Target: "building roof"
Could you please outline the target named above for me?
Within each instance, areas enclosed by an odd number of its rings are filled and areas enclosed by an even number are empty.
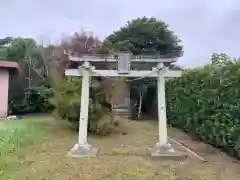
[[[11,68],[18,69],[19,67],[18,63],[9,61],[1,60],[0,61],[0,68],[7,68],[7,69]]]
[[[0,69],[6,69],[8,70],[11,77],[17,77],[19,74],[20,69],[18,63],[9,61],[1,60],[0,58]]]

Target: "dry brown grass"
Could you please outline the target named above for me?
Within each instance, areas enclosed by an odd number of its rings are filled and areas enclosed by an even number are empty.
[[[214,166],[210,163],[203,164],[203,163],[193,161],[175,162],[170,162],[155,160],[151,160],[146,154],[146,147],[153,145],[156,141],[156,133],[157,131],[156,124],[147,122],[124,121],[124,130],[128,133],[125,135],[113,135],[106,137],[99,138],[90,136],[89,141],[93,146],[100,148],[100,155],[96,158],[82,158],[78,159],[65,157],[68,150],[72,147],[75,142],[77,137],[75,133],[71,131],[64,125],[58,123],[54,129],[47,134],[42,143],[36,144],[20,150],[8,157],[7,160],[10,164],[15,164],[14,166],[6,167],[6,171],[0,179],[3,180],[34,180],[108,180],[191,180],[221,180],[221,175],[217,166]]]

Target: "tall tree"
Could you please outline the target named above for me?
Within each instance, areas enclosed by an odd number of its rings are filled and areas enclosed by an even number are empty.
[[[46,82],[47,78],[47,70],[45,62],[46,58],[45,54],[47,48],[42,47],[42,46],[37,44],[36,40],[29,38],[23,38],[20,37],[16,38],[12,38],[10,43],[5,47],[5,52],[6,54],[4,59],[9,61],[13,61],[18,62],[20,67],[20,71],[19,75],[17,79],[12,79],[10,82],[10,95],[9,100],[11,101],[13,100],[15,104],[22,104],[23,100],[28,99],[28,93],[33,88],[42,84]]]
[[[105,39],[104,43],[110,45],[115,50],[130,51],[135,54],[144,54],[149,53],[164,54],[175,51],[182,51],[182,46],[178,43],[182,41],[173,33],[173,32],[169,30],[169,26],[164,22],[152,17],[150,18],[145,17],[141,18],[137,18],[130,21],[124,26],[119,29],[120,30],[115,31]]]
[[[140,18],[137,18],[130,21],[124,26],[119,29],[120,30],[115,31],[104,40],[104,43],[115,51],[127,51],[132,53],[136,55],[143,54],[164,55],[175,56],[179,56],[181,52],[183,47],[179,43],[182,41],[172,32],[174,31],[169,30],[169,26],[164,22],[153,17],[150,18],[144,17]],[[149,85],[155,83],[155,81],[151,81],[148,77],[148,79],[143,79],[136,81],[131,84],[131,88],[133,92],[138,94],[138,95],[132,95],[133,101],[137,103],[132,105],[138,107],[137,112],[137,116],[139,119],[141,112],[142,106],[142,102],[144,95],[147,90]],[[143,66],[149,66],[147,63]],[[174,67],[173,64],[170,68]],[[138,99],[135,98],[138,96]]]
[[[50,47],[44,47],[41,45],[37,44],[37,43],[34,39],[28,38],[23,38],[19,37],[17,38],[13,38],[10,43],[6,48],[5,53],[6,51],[6,57],[5,59],[9,61],[13,61],[17,62],[22,66],[26,67],[30,70],[34,72],[38,77],[39,78],[43,80],[44,79],[48,76],[48,61],[50,61],[49,55],[50,57],[52,50],[52,48]]]
[[[7,60],[18,62],[19,62],[23,61],[26,57],[27,53],[29,53],[30,48],[36,48],[37,46],[37,44],[35,40],[30,38],[22,38],[18,37],[20,38],[14,38],[9,46],[8,46],[6,50],[7,52]]]

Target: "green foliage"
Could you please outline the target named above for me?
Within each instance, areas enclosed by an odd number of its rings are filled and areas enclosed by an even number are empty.
[[[223,62],[217,58],[213,64],[199,68],[183,71],[183,74],[181,78],[168,80],[166,85],[167,91],[167,112],[168,120],[170,124],[183,130],[199,138],[205,142],[220,148],[226,151],[230,154],[239,158],[240,158],[240,88],[240,61],[233,61],[227,60]]]
[[[74,129],[78,130],[79,124],[80,108],[80,97],[81,87],[82,83],[80,78],[71,78],[67,79],[63,79],[61,83],[54,87],[54,97],[49,100],[55,105],[57,114],[63,119],[67,120],[72,124]],[[101,135],[105,135],[111,132],[117,125],[110,113],[111,110],[110,105],[106,100],[106,92],[102,91],[98,81],[93,80],[90,90],[89,116],[88,131],[92,133]]]
[[[1,48],[0,46],[0,59],[2,60],[6,59],[6,52],[5,48]]]
[[[230,60],[231,62],[231,58],[224,53],[213,53],[211,59],[212,64],[219,65],[223,64],[221,65],[223,65],[229,62]]]
[[[7,38],[0,39],[0,60],[5,60],[7,56],[6,49],[8,45],[12,42],[12,38],[10,37],[5,37]]]
[[[144,18],[138,18],[128,22],[125,26],[116,31],[105,39],[104,44],[108,45],[111,49],[122,51],[129,51],[133,53],[133,54],[160,53],[164,54],[170,52],[183,49],[179,44],[180,41],[177,36],[173,34],[173,32],[168,29],[168,25],[164,22],[152,17],[153,18],[142,17]]]
[[[7,47],[6,52],[7,50],[7,55],[6,59],[10,61],[13,61],[18,62],[23,61],[26,57],[30,47],[33,48],[37,46],[37,45],[34,39],[28,38],[22,38],[18,37],[20,38],[14,38],[11,43],[11,45]]]
[[[24,93],[16,94],[13,96],[11,98],[9,102],[9,108],[10,114],[18,114],[37,113],[43,113],[50,112],[54,107],[53,105],[49,103],[48,98],[52,96],[54,94],[53,93],[52,89],[46,86],[37,86],[39,87],[28,88],[24,90]]]
[[[40,77],[38,78],[42,80],[47,77],[48,73],[48,65],[47,61],[51,62],[50,61],[49,56],[52,52],[53,51],[51,46],[47,47],[43,47],[43,46],[37,44],[37,43],[34,39],[28,38],[23,38],[20,37],[16,38],[12,38],[10,42],[12,42],[10,44],[5,47],[3,53],[4,51],[5,60],[18,62],[19,63],[23,66],[30,68],[32,74],[32,71]],[[29,70],[28,68],[27,71]]]
[[[0,39],[0,47],[5,47],[7,45],[12,42],[13,38],[11,37],[5,37],[7,38]]]
[[[15,38],[11,38],[7,37],[7,38],[0,40],[0,44],[3,48],[0,47],[0,56],[3,55],[5,60],[18,62],[20,68],[20,72],[18,77],[10,80],[9,103],[10,114],[18,114],[33,113],[48,112],[52,110],[53,106],[49,103],[47,99],[51,92],[51,88],[47,87],[49,80],[47,70],[48,72],[48,63],[45,61],[50,61],[49,56],[52,51],[52,47],[43,47],[38,45],[34,39],[28,38],[20,38],[22,37]]]

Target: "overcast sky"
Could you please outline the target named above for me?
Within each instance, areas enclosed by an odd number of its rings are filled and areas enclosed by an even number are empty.
[[[207,63],[209,58],[213,52],[225,52],[232,56],[240,56],[240,1],[238,0],[153,0],[91,0],[87,1],[81,0],[69,0],[65,1],[61,0],[0,0],[0,38],[8,36],[21,36],[39,38],[40,34],[46,37],[50,37],[51,41],[55,41],[64,33],[70,33],[82,29],[94,31],[94,34],[102,39],[113,31],[125,24],[127,20],[130,20],[139,16],[153,16],[168,23],[173,31],[175,31],[183,41],[185,55],[179,60],[179,64],[186,66],[197,66]]]

